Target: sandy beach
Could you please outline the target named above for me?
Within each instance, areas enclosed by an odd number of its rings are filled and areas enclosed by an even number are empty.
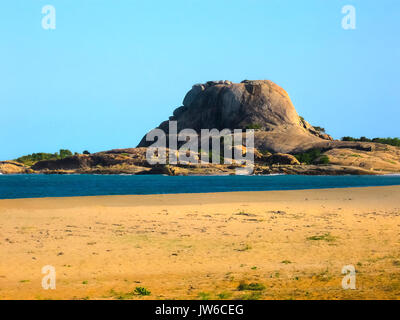
[[[114,196],[0,200],[0,299],[376,299],[398,299],[400,293],[400,186],[319,190],[132,196]],[[356,268],[356,290],[342,289],[342,267],[351,264]],[[46,264],[56,268],[56,290],[44,290],[41,285],[43,275],[41,271]],[[146,288],[151,294],[143,297],[133,292],[136,287]]]

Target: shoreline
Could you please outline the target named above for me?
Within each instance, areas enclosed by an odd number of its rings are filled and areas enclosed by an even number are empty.
[[[161,193],[143,194],[127,194],[105,195],[96,195],[74,196],[35,197],[21,198],[0,198],[0,204],[2,200],[3,201],[10,201],[14,200],[18,201],[31,200],[49,200],[76,199],[83,199],[98,198],[104,199],[116,197],[120,198],[139,197],[150,198],[160,196],[180,196],[185,197],[192,196],[192,198],[196,198],[196,196],[203,197],[207,197],[211,195],[217,195],[222,194],[226,195],[231,193],[234,194],[244,194],[248,195],[255,194],[261,194],[266,192],[271,193],[275,192],[318,191],[337,191],[345,189],[352,191],[366,189],[384,188],[399,187],[400,191],[400,184],[393,184],[395,185],[373,186],[368,186],[354,187],[350,186],[346,187],[318,188],[293,189],[267,190],[245,191],[234,191],[202,192]],[[240,202],[243,200],[237,200]]]

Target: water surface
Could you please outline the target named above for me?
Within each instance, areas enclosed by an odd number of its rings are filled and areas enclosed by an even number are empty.
[[[132,195],[155,194],[190,193],[224,192],[237,191],[297,190],[304,189],[339,188],[377,186],[400,185],[400,176],[309,176],[289,175],[267,176],[172,176],[150,175],[41,175],[0,175],[0,199],[83,196],[108,195]]]

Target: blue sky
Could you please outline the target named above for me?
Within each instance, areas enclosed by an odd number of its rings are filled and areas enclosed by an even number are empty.
[[[146,132],[167,118],[175,108],[180,106],[184,96],[194,83],[223,79],[239,82],[245,79],[270,79],[287,90],[299,114],[312,124],[324,127],[336,138],[348,135],[374,137],[399,136],[400,102],[400,0],[345,0],[200,0],[143,1],[127,0],[5,0],[0,2],[0,160],[10,159],[33,152],[54,152],[61,148],[81,152],[86,149],[92,152],[110,149],[135,146]],[[354,5],[357,11],[357,30],[345,30],[341,28],[342,8],[346,4]],[[41,25],[42,16],[41,9],[46,3],[56,7],[56,30],[44,30]]]

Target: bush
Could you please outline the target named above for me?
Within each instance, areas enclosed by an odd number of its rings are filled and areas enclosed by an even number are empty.
[[[356,141],[356,139],[352,137],[346,136],[347,137],[342,137],[342,139],[340,140],[345,141]]]
[[[325,128],[324,128],[317,126],[313,126],[314,129],[319,132],[325,133]]]
[[[372,139],[372,142],[385,144],[395,146],[400,147],[400,139],[398,138],[376,138]]]
[[[70,150],[64,149],[60,149],[59,151],[59,155],[60,159],[64,159],[65,158],[73,155],[73,154]]]
[[[136,287],[134,291],[134,293],[138,295],[145,296],[151,295],[151,292],[145,288],[143,287]]]
[[[260,291],[265,290],[265,286],[263,284],[257,283],[252,283],[248,284],[244,282],[241,282],[238,287],[237,289],[240,291],[248,290],[255,291]]]
[[[60,149],[59,153],[53,153],[55,154],[49,153],[35,153],[23,156],[16,159],[14,160],[16,161],[23,164],[27,166],[31,166],[38,162],[39,161],[48,160],[52,160],[63,159],[69,156],[72,156],[73,154],[70,150],[64,149]]]
[[[318,159],[317,160],[317,164],[329,164],[330,161],[328,156],[327,155],[323,155]]]
[[[371,139],[364,137],[356,138],[347,136],[340,139],[343,141],[348,141],[367,142],[371,142],[385,144],[400,147],[400,139],[398,138],[375,138]]]
[[[299,154],[295,154],[296,159],[301,163],[312,164],[328,164],[329,160],[328,156],[324,155],[322,155],[322,151],[319,149],[313,149],[306,152]]]

